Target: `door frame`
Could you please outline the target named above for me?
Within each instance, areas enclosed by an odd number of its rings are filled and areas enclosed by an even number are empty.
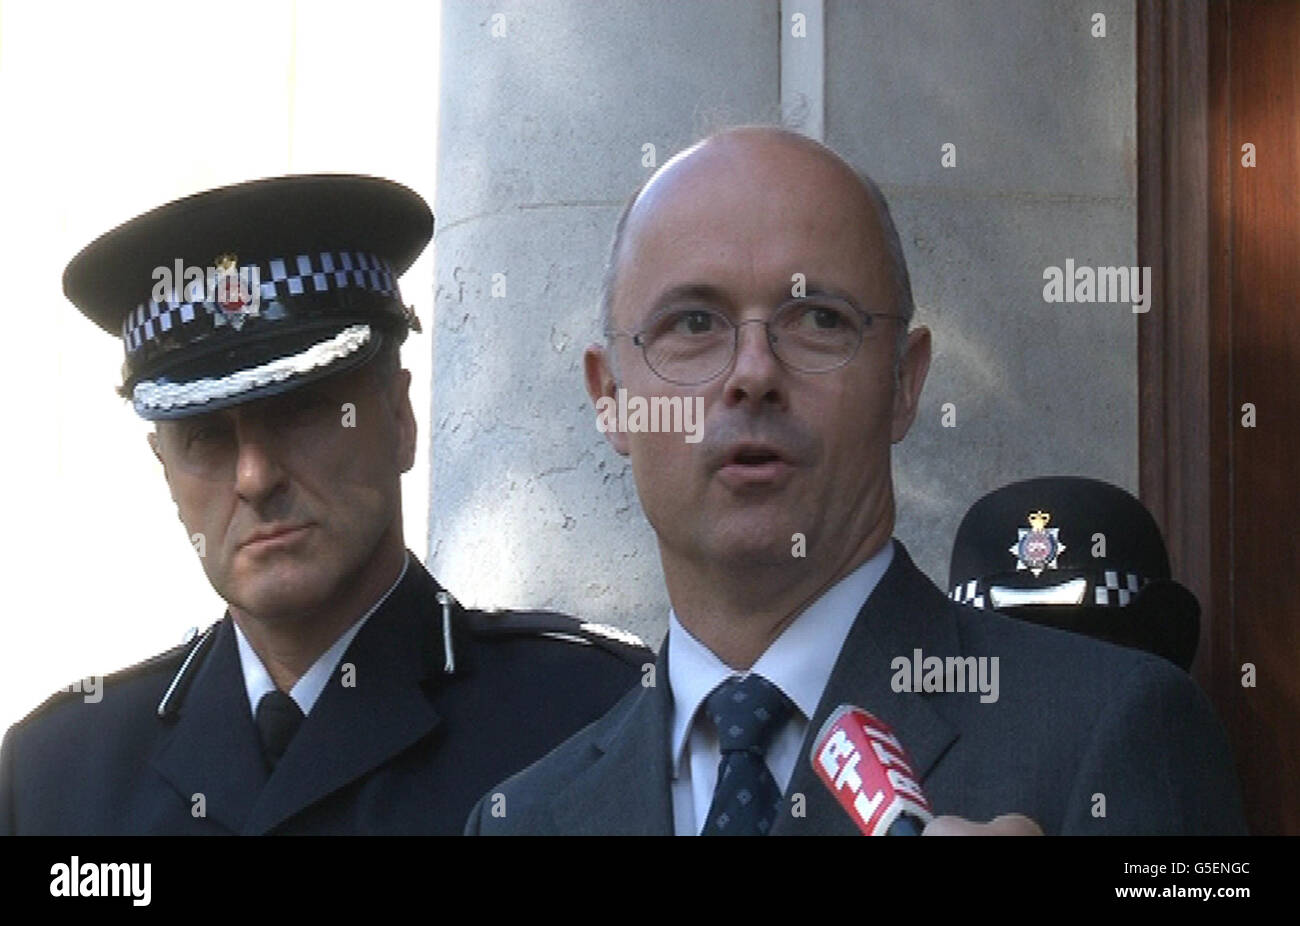
[[[1202,606],[1200,643],[1192,674],[1208,693],[1229,730],[1238,729],[1235,716],[1230,556],[1231,521],[1230,486],[1231,397],[1229,392],[1231,251],[1228,233],[1231,161],[1227,96],[1227,7],[1204,0],[1139,0],[1137,12],[1138,264],[1152,267],[1153,293],[1150,313],[1138,316],[1139,494],[1164,532],[1174,576],[1194,591]]]

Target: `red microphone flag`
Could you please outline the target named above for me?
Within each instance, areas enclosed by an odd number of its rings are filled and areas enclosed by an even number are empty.
[[[900,815],[905,813],[926,824],[932,819],[932,810],[917,781],[908,754],[889,726],[862,708],[846,704],[838,707],[826,720],[814,741],[810,758],[816,774],[837,798],[844,809],[865,835],[885,835]]]

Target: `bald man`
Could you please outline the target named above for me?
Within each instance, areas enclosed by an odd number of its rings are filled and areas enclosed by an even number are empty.
[[[1206,698],[1187,676],[1159,658],[968,608],[951,601],[919,571],[897,538],[890,447],[904,438],[914,420],[931,357],[930,331],[912,325],[913,299],[898,235],[880,191],[830,150],[803,137],[774,128],[745,127],[709,137],[664,165],[628,204],[614,236],[604,303],[605,340],[585,352],[586,385],[598,409],[644,396],[703,408],[703,434],[602,426],[614,451],[630,459],[642,506],[656,534],[672,610],[654,674],[599,720],[530,768],[485,794],[466,825],[470,834],[858,834],[874,824],[861,810],[874,798],[854,775],[819,777],[820,770],[868,767],[860,709],[895,736],[922,791],[910,814],[933,833],[1240,833],[1245,829],[1229,749]],[[930,657],[960,669],[933,676]]]

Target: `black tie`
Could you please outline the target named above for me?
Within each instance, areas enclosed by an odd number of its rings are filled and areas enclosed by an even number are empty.
[[[772,739],[789,716],[793,706],[780,689],[761,676],[752,673],[743,679],[734,677],[720,684],[706,699],[706,708],[718,731],[721,758],[714,797],[701,835],[767,835],[776,819],[781,800],[781,791],[766,764],[765,753]]]
[[[264,756],[269,766],[274,769],[304,719],[304,714],[291,697],[277,689],[273,690],[262,697],[257,707],[255,717]]]

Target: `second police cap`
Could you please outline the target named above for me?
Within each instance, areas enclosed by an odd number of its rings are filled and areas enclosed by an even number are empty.
[[[1185,669],[1190,667],[1198,644],[1200,607],[1193,593],[1171,579],[1167,552],[1157,524],[1143,504],[1123,489],[1099,480],[1071,475],[1023,480],[992,491],[973,504],[959,526],[953,548],[949,580],[950,597],[959,602],[1159,654]]]
[[[418,322],[402,301],[397,280],[419,256],[433,234],[433,216],[423,198],[403,185],[374,177],[341,173],[276,177],[214,189],[168,203],[135,218],[96,239],[72,259],[62,276],[65,295],[93,322],[124,340],[123,391],[143,418],[154,420],[187,417],[279,393],[367,362],[386,342],[399,344]]]

